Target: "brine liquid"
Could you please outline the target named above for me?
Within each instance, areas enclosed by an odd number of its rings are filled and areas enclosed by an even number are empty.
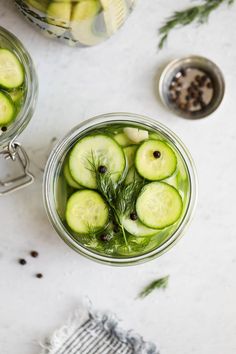
[[[166,136],[155,130],[149,129],[146,126],[130,124],[115,124],[109,123],[109,127],[106,125],[100,126],[96,129],[92,128],[79,136],[75,143],[85,136],[99,133],[102,134],[107,134],[112,137],[123,132],[124,127],[134,127],[149,131],[149,139],[155,139],[164,141],[172,148],[176,155],[177,159],[177,167],[173,175],[162,181],[175,187],[179,192],[183,201],[183,207],[182,214],[178,221],[174,224],[161,230],[157,230],[157,233],[153,236],[138,237],[130,234],[126,231],[126,235],[128,246],[125,243],[122,233],[118,229],[111,219],[108,226],[109,234],[113,236],[108,240],[104,241],[100,234],[94,235],[77,235],[72,231],[68,227],[65,220],[65,213],[67,200],[76,190],[67,185],[63,172],[63,167],[66,159],[71,150],[66,152],[58,168],[57,178],[54,185],[54,190],[58,214],[71,236],[76,242],[93,251],[103,255],[122,258],[144,254],[157,248],[168,240],[179,227],[187,210],[190,198],[190,185],[189,174],[185,163],[180,153],[173,144]],[[106,233],[105,229],[102,234]]]

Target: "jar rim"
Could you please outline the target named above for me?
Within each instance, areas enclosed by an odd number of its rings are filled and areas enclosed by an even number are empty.
[[[17,54],[24,68],[25,74],[26,85],[27,89],[23,104],[13,123],[9,127],[9,129],[0,136],[0,149],[5,147],[9,143],[17,138],[22,132],[26,127],[31,119],[35,110],[38,94],[38,81],[37,76],[33,62],[31,57],[29,53],[20,40],[13,34],[4,28],[0,26],[0,35],[5,41],[9,43],[9,47],[13,49]]]
[[[161,255],[171,248],[180,238],[193,216],[196,205],[198,190],[196,169],[192,158],[187,148],[182,142],[169,128],[153,119],[143,115],[123,112],[117,113],[110,113],[97,116],[84,121],[75,127],[60,141],[56,145],[52,150],[46,165],[43,184],[43,196],[45,209],[49,220],[59,236],[73,249],[82,255],[98,262],[107,264],[120,266],[125,265],[138,264],[157,257]],[[58,164],[61,160],[66,150],[71,147],[81,133],[98,125],[113,123],[125,122],[132,124],[140,124],[159,131],[167,137],[177,148],[184,160],[188,171],[190,183],[190,194],[188,204],[184,215],[180,224],[170,237],[161,245],[154,249],[144,254],[121,258],[117,257],[99,254],[74,241],[69,232],[62,222],[56,210],[54,195],[54,180]]]

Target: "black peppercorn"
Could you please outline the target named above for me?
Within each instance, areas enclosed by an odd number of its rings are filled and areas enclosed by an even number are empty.
[[[212,89],[213,87],[212,82],[208,82],[206,86],[207,86],[208,89]]]
[[[134,212],[133,211],[130,215],[130,219],[134,221],[136,221],[138,218],[137,214]]]
[[[153,154],[154,158],[156,158],[156,159],[161,157],[161,152],[159,151],[154,151]]]
[[[117,233],[119,232],[119,226],[116,224],[114,224],[113,229],[114,232]]]
[[[25,259],[19,259],[19,264],[24,265],[27,263]]]
[[[34,258],[38,257],[38,255],[39,255],[37,251],[32,251],[31,250],[30,255]]]
[[[184,78],[186,75],[186,70],[185,69],[182,69],[181,68],[180,73]]]
[[[4,132],[7,131],[7,127],[3,126],[2,128],[1,126],[1,130]]]
[[[42,273],[38,273],[37,272],[36,277],[40,279],[41,278],[43,278],[43,274]]]
[[[102,174],[106,173],[107,169],[106,166],[101,165],[101,166],[98,167],[98,172]]]
[[[104,234],[100,235],[100,237],[101,241],[105,242],[108,241],[108,236],[105,234]]]

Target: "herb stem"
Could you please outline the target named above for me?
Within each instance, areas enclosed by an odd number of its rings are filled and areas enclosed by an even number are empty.
[[[152,292],[157,289],[166,289],[166,288],[168,285],[169,276],[165,276],[167,277],[160,278],[156,280],[153,281],[148,285],[140,292],[138,296],[139,298],[143,298],[147,296]]]
[[[159,29],[159,33],[161,37],[159,43],[159,49],[163,48],[164,44],[166,41],[171,31],[175,28],[188,25],[194,22],[201,23],[199,24],[205,23],[208,19],[210,14],[221,5],[226,2],[229,5],[233,4],[235,0],[202,0],[201,4],[190,7],[182,11],[178,11],[174,12],[172,16],[169,17],[164,25]]]

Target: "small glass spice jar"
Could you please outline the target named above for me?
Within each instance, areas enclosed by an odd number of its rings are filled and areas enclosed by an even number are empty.
[[[76,0],[66,1],[42,0],[15,0],[19,9],[24,16],[47,36],[62,41],[71,46],[80,46],[80,47],[97,45],[115,34],[126,21],[134,6],[136,0],[86,0],[80,1]]]
[[[18,137],[27,126],[34,112],[37,98],[38,88],[38,83],[36,74],[32,60],[28,52],[20,41],[11,33],[0,26],[0,48],[8,51],[16,56],[22,66],[22,69],[24,73],[24,86],[21,91],[19,89],[6,91],[0,87],[0,91],[7,95],[14,104],[16,110],[16,114],[13,121],[6,125],[0,125],[0,160],[4,159],[18,162],[18,168],[17,177],[10,177],[7,171],[0,170],[0,196],[16,190],[33,182],[33,176],[29,171],[29,160],[25,151],[21,145],[17,140]],[[16,101],[21,103],[17,104],[16,105]]]

